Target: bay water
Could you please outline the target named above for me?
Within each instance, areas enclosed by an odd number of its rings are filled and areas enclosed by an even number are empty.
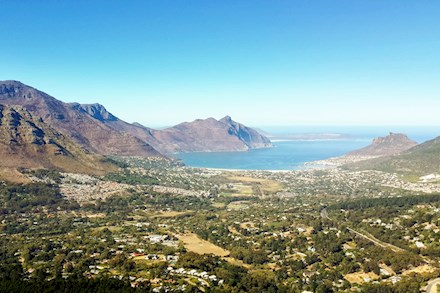
[[[374,137],[383,136],[387,135],[390,131],[395,132],[401,132],[406,134],[412,139],[420,143],[434,138],[440,134],[437,127],[407,127],[402,126],[398,127],[315,127],[311,128],[303,127],[287,127],[279,128],[259,127],[259,129],[268,129],[273,136],[271,137],[274,147],[266,149],[256,149],[244,152],[212,152],[182,153],[175,155],[180,159],[188,166],[196,167],[226,169],[247,170],[296,170],[304,168],[304,163],[318,160],[322,160],[343,155],[349,152],[369,145]],[[330,133],[340,135],[339,139],[294,139],[290,140],[282,139],[278,140],[277,137],[286,137],[285,133],[295,134],[299,137],[301,133],[308,138],[312,132],[314,137],[319,137],[319,133],[325,136]]]

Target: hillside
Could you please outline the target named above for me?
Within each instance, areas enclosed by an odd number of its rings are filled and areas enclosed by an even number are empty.
[[[0,168],[15,169],[20,167],[27,168],[48,168],[61,170],[69,172],[76,172],[98,174],[103,174],[107,171],[113,171],[117,168],[109,163],[104,163],[104,158],[100,156],[92,154],[79,146],[61,133],[55,130],[45,123],[40,119],[34,118],[28,111],[21,106],[6,106],[0,104]]]
[[[368,169],[412,175],[422,176],[434,173],[440,173],[440,136],[434,139],[418,145],[398,155],[387,157],[377,158],[347,165],[348,168],[358,170],[363,170]]]

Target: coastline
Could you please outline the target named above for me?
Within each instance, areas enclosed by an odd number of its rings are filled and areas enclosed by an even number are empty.
[[[327,159],[312,161],[303,162],[302,166],[296,169],[258,169],[247,169],[225,168],[203,167],[199,167],[187,165],[185,164],[186,167],[193,169],[200,169],[208,171],[236,172],[261,172],[282,173],[303,171],[324,170],[332,169],[336,169],[346,164],[354,163],[365,160],[377,158],[379,156],[352,156],[342,155],[344,156],[332,157]]]
[[[289,170],[274,170],[250,169],[235,169],[219,168],[203,167],[199,167],[187,166],[187,167],[195,169],[201,169],[209,171],[214,171],[233,172],[272,172],[274,173],[286,172],[300,171],[298,170],[293,169]]]

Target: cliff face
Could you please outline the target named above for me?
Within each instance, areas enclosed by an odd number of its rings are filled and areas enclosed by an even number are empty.
[[[236,136],[243,142],[251,149],[258,148],[265,148],[272,147],[271,141],[265,136],[261,134],[256,130],[245,126],[232,120],[230,116],[227,116],[218,121],[223,123],[229,127],[228,132]]]
[[[118,118],[114,116],[109,112],[105,109],[105,107],[101,105],[96,103],[94,104],[79,104],[73,103],[71,104],[73,108],[79,111],[87,114],[93,118],[101,122],[116,121],[118,120]]]
[[[408,138],[405,134],[397,133],[390,133],[388,136],[375,138],[372,143],[368,146],[364,148],[351,152],[346,155],[350,156],[389,156],[398,154],[410,149],[417,145],[416,142]]]

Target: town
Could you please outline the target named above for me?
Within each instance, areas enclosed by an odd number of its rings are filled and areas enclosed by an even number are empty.
[[[1,228],[3,263],[18,266],[25,280],[50,280],[58,276],[67,279],[80,275],[93,280],[107,278],[128,282],[131,288],[161,292],[179,291],[186,292],[346,292],[356,289],[365,292],[378,292],[387,288],[400,288],[398,292],[417,292],[440,274],[440,207],[439,184],[433,180],[406,181],[401,175],[372,171],[353,172],[337,168],[279,172],[259,171],[233,171],[191,168],[167,159],[132,158],[114,158],[122,166],[119,172],[100,177],[68,173],[23,171],[33,182],[38,194],[29,189],[25,193],[6,183],[2,185],[5,196],[13,190],[20,195],[13,204],[2,199]]]

